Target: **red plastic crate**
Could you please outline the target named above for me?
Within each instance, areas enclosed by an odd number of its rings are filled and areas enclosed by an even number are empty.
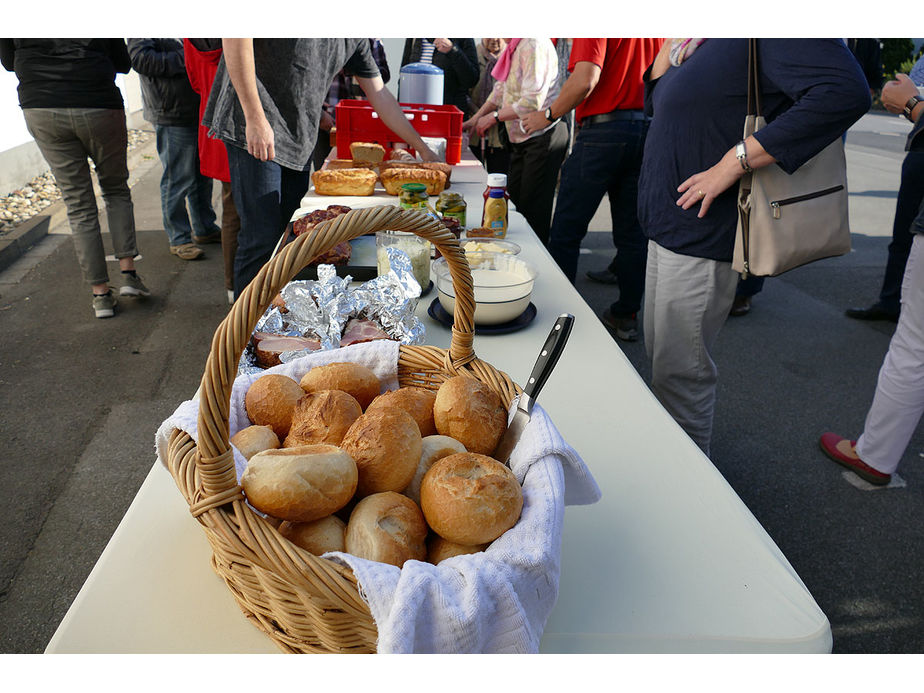
[[[404,142],[385,125],[366,100],[344,99],[337,103],[335,115],[337,156],[341,158],[349,158],[350,144],[354,142],[375,142],[381,144],[386,150],[386,158],[396,142]],[[447,139],[446,164],[458,164],[461,159],[461,148],[463,112],[454,105],[438,105],[407,103],[400,103],[401,107],[417,133],[424,137],[438,137]]]

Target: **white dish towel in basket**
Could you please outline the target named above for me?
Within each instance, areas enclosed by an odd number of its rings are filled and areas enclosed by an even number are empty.
[[[601,498],[601,491],[580,456],[562,438],[543,409],[538,404],[510,460],[511,469],[523,486],[524,506],[519,523],[481,553],[450,558],[437,565],[408,560],[401,568],[334,551],[324,556],[350,567],[359,582],[361,596],[368,603],[378,631],[378,653],[535,653],[558,594],[564,505],[592,504]],[[313,354],[265,371],[286,374],[298,379],[314,366],[335,361],[354,361],[370,367],[380,377],[386,390],[397,388],[398,343],[382,340]],[[171,429],[180,428],[196,439],[197,402],[186,401],[159,428],[156,438],[157,455],[165,462],[167,443]],[[242,402],[247,388],[260,375],[238,377],[231,393],[230,435],[249,425]],[[234,449],[235,462],[239,479],[247,461]]]

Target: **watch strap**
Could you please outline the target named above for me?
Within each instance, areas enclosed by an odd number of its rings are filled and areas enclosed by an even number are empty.
[[[909,120],[913,121],[912,111],[917,105],[924,100],[920,95],[915,95],[911,97],[906,103],[903,110],[903,115]]]
[[[554,120],[551,107],[549,107],[545,110],[544,114],[545,118],[550,122],[554,121]]]
[[[736,157],[742,168],[747,173],[752,173],[753,171],[748,162],[746,146],[743,139],[736,144],[735,153],[736,151]]]

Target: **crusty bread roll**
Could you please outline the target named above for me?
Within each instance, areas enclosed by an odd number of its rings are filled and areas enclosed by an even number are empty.
[[[363,412],[357,400],[349,394],[339,390],[322,390],[305,394],[299,399],[294,408],[291,427],[283,443],[283,447],[288,448],[308,444],[323,444],[339,445],[347,431]]]
[[[424,476],[436,461],[449,455],[467,451],[459,441],[449,437],[440,435],[430,435],[422,438],[422,451],[415,474],[408,486],[404,489],[403,493],[419,504],[420,500],[420,487]]]
[[[412,153],[405,149],[396,147],[397,148],[392,149],[388,157],[388,161],[392,161],[413,162],[418,161]]]
[[[455,544],[435,534],[427,540],[427,561],[435,565],[446,559],[454,556],[472,554],[485,550],[489,544],[473,545],[475,546]]]
[[[451,437],[461,442],[468,451],[489,455],[493,452],[506,429],[507,421],[507,411],[497,393],[487,385],[473,378],[465,376],[455,376],[447,380],[439,387],[434,404],[434,419],[438,433]]]
[[[377,143],[365,142],[351,142],[350,149],[351,156],[354,161],[366,161],[376,163],[381,162],[385,156],[385,148],[381,145]]]
[[[357,494],[361,497],[385,491],[403,491],[412,480],[421,455],[422,441],[417,424],[409,414],[399,409],[381,409],[362,414],[349,429],[341,442],[341,446],[356,462],[359,472]]]
[[[345,551],[345,539],[346,523],[334,514],[311,522],[294,522],[284,521],[278,528],[280,534],[296,545],[315,555],[319,556],[329,551]]]
[[[384,407],[396,407],[405,411],[413,417],[420,430],[421,436],[430,436],[436,433],[433,411],[433,407],[437,392],[423,388],[407,386],[394,390],[388,391],[376,397],[373,401],[365,410],[373,410]]]
[[[301,378],[300,383],[302,389],[309,393],[324,390],[338,390],[346,392],[355,398],[363,410],[381,393],[381,384],[378,378],[372,370],[360,364],[349,362],[336,362],[313,367]]]
[[[271,449],[275,449],[280,447],[280,442],[279,438],[270,426],[260,425],[253,425],[240,430],[230,439],[231,444],[240,451],[243,456],[248,460],[255,454],[264,450]]]
[[[350,196],[371,196],[374,192],[375,184],[378,178],[375,172],[366,168],[349,168],[338,170],[320,170],[312,173],[312,181],[314,185],[315,192],[319,195]]]
[[[345,540],[346,552],[362,558],[390,564],[400,567],[408,560],[426,560],[426,546],[425,541],[428,531],[424,518],[418,506],[405,496],[394,492],[384,492],[370,495],[359,502],[354,509],[347,525]]]
[[[437,461],[426,474],[421,485],[421,508],[431,529],[447,540],[461,545],[477,545],[490,543],[517,523],[523,506],[522,490],[513,473],[501,463],[485,455],[468,452],[450,455]]]
[[[245,393],[245,409],[252,424],[270,426],[279,438],[283,439],[287,434],[291,425],[293,412],[298,399],[304,395],[304,391],[294,379],[281,374],[266,374],[254,381]]]
[[[446,182],[446,175],[440,171],[421,168],[387,168],[380,171],[380,178],[387,194],[398,195],[403,184],[410,183],[420,183],[425,185],[428,195],[437,195],[444,190]]]
[[[358,478],[356,464],[348,454],[336,446],[321,444],[269,450],[257,453],[250,459],[241,479],[241,485],[248,500],[256,509],[278,518],[295,522],[310,522],[330,515],[347,504],[355,492]]]

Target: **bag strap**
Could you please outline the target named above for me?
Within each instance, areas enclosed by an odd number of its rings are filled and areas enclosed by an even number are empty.
[[[759,72],[757,48],[757,38],[749,38],[748,63],[748,115],[761,116],[761,110],[759,80]]]
[[[741,180],[739,184],[738,209],[741,232],[741,242],[743,258],[743,270],[741,275],[744,280],[749,276],[749,230],[750,198],[753,174],[747,172]],[[757,51],[757,38],[750,38],[748,46],[748,90],[747,115],[755,119],[760,116],[761,111],[760,102],[759,73]]]

